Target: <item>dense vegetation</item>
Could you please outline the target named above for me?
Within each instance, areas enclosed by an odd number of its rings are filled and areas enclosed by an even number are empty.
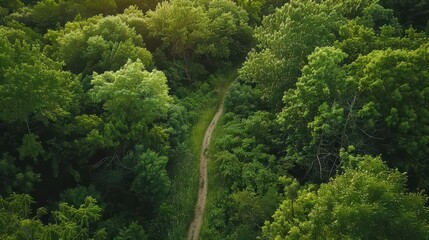
[[[294,1],[272,0],[174,0],[168,1],[108,0],[12,0],[0,2],[0,239],[183,239],[192,217],[197,190],[199,144],[205,129],[238,65],[238,73],[225,98],[225,111],[210,151],[209,199],[201,239],[427,239],[429,235],[429,210],[425,193],[429,188],[429,23],[429,2],[421,0],[298,0]]]
[[[260,26],[255,29],[257,44],[239,70],[239,77],[230,90],[225,101],[226,111],[221,129],[216,136],[216,145],[211,155],[214,159],[212,177],[218,186],[214,186],[206,215],[203,239],[277,239],[426,239],[429,235],[426,196],[420,191],[428,189],[427,157],[429,153],[428,68],[428,35],[424,31],[427,21],[422,26],[420,18],[414,19],[410,16],[398,18],[397,12],[405,10],[400,8],[388,9],[395,2],[359,1],[291,1],[264,18]],[[425,3],[414,5],[419,13],[427,11]],[[409,188],[415,193],[406,193]]]

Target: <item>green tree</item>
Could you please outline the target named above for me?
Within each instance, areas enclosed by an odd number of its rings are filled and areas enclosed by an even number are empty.
[[[131,190],[137,195],[137,197],[143,201],[147,201],[152,204],[156,204],[164,199],[169,191],[171,183],[167,173],[166,167],[168,162],[168,158],[150,150],[144,151],[144,147],[139,144],[134,152],[125,157],[124,161],[132,163],[134,173],[136,177],[135,177],[131,186]]]
[[[160,39],[162,43],[161,47],[167,51],[168,55],[182,60],[184,64],[186,76],[190,81],[192,78],[192,64],[196,55],[204,53],[206,46],[205,46],[213,33],[209,30],[209,19],[201,6],[190,0],[177,0],[169,2],[161,2],[154,11],[148,11],[146,21],[150,36],[157,39]]]
[[[96,204],[96,200],[91,197],[87,197],[81,205],[77,208],[66,203],[60,203],[58,210],[52,212],[55,222],[46,225],[39,219],[47,213],[46,208],[38,208],[36,216],[32,217],[32,213],[31,206],[34,202],[31,196],[24,194],[12,194],[7,198],[0,197],[0,237],[3,239],[80,239],[84,240],[95,239],[101,240],[106,238],[105,229],[94,229],[93,224],[100,220],[101,214],[101,208]]]
[[[425,177],[428,170],[425,166],[425,157],[429,152],[429,132],[428,123],[429,110],[421,103],[429,101],[428,76],[427,69],[429,44],[424,44],[415,50],[400,49],[396,50],[389,49],[382,51],[374,51],[367,55],[359,58],[348,67],[353,81],[357,81],[361,100],[361,107],[357,113],[364,123],[361,128],[365,129],[364,134],[369,134],[372,139],[373,145],[379,149],[388,157],[393,159],[392,163],[403,170],[411,171],[412,177],[417,177],[418,185],[425,188],[428,183]]]
[[[245,11],[232,2],[224,0],[208,1],[202,0],[198,1],[186,0],[175,0],[170,2],[161,2],[154,11],[148,11],[146,17],[146,22],[149,35],[154,43],[154,48],[158,49],[158,55],[163,56],[157,58],[180,61],[180,66],[182,66],[186,78],[190,81],[194,80],[200,74],[219,66],[219,64],[246,51],[250,29],[247,23],[248,19]],[[181,71],[178,67],[173,64],[163,63],[163,61],[158,61],[158,65],[169,65],[177,70]]]
[[[81,73],[89,75],[95,72],[100,73],[111,70],[115,71],[118,70],[130,59],[134,61],[140,60],[148,68],[152,67],[152,55],[145,49],[142,37],[132,28],[125,22],[123,17],[117,15],[105,17],[98,16],[85,20],[76,20],[66,24],[64,30],[58,31],[49,31],[47,37],[53,44],[45,49],[54,57],[65,62],[66,68],[77,74]]]
[[[36,44],[40,46],[43,46],[42,39],[43,37],[33,29],[19,22],[13,20],[9,21],[4,25],[0,26],[0,30],[1,36],[4,36],[11,43],[15,43],[15,41],[23,42],[23,41],[29,44],[34,45]]]
[[[41,176],[33,170],[32,166],[20,167],[17,163],[16,159],[5,152],[0,159],[0,177],[2,181],[0,185],[0,195],[6,196],[10,194],[14,191],[28,193],[35,189],[34,188],[35,184],[41,181]]]
[[[270,105],[273,110],[279,110],[281,106],[281,100],[285,91],[293,86],[300,74],[300,70],[306,63],[307,56],[318,46],[326,46],[332,44],[335,39],[335,35],[338,31],[340,24],[344,19],[343,17],[323,4],[315,1],[293,1],[280,8],[274,13],[264,18],[261,26],[256,29],[255,36],[258,42],[258,51],[252,51],[240,71],[240,77],[245,81],[251,84],[254,84],[264,92],[263,97]]]
[[[165,118],[170,106],[171,98],[168,94],[167,80],[162,72],[155,70],[151,72],[146,71],[142,62],[138,60],[135,62],[130,61],[117,72],[109,71],[99,75],[95,73],[92,83],[93,87],[89,92],[93,100],[102,104],[105,111],[105,122],[103,134],[104,145],[108,147],[116,147],[120,144],[126,145],[128,143],[146,143],[151,144],[151,140],[156,142],[153,144],[161,144],[167,136],[162,127],[156,125],[158,120]]]
[[[245,10],[238,6],[234,2],[227,0],[216,0],[212,1],[202,0],[196,1],[203,6],[207,15],[210,18],[209,29],[213,34],[210,39],[210,44],[207,52],[211,62],[207,63],[213,65],[220,64],[216,62],[223,62],[220,60],[241,60],[253,44],[252,31],[248,24],[248,15]]]
[[[309,171],[314,171],[317,177],[326,180],[335,173],[336,167],[339,163],[337,153],[341,147],[352,145],[349,141],[352,137],[347,129],[354,125],[353,116],[356,99],[357,94],[353,91],[356,86],[354,82],[346,78],[346,72],[342,67],[342,61],[348,56],[340,50],[333,47],[317,48],[314,53],[309,56],[308,65],[303,68],[301,77],[299,78],[295,89],[291,89],[285,93],[284,99],[285,105],[282,112],[279,115],[279,120],[287,134],[285,139],[287,159],[294,161],[303,166]]]
[[[324,0],[323,3],[324,4],[331,9],[336,11],[340,13],[341,15],[346,17],[350,19],[352,19],[362,15],[363,11],[368,7],[374,4],[376,4],[379,2],[376,0]]]
[[[77,78],[68,72],[62,70],[62,65],[45,56],[40,50],[38,46],[32,46],[24,42],[18,42],[10,43],[4,36],[0,40],[0,50],[1,48],[0,61],[1,65],[0,72],[1,79],[0,84],[0,120],[7,122],[27,122],[31,119],[45,122],[52,121],[69,114],[68,109],[75,103],[73,99],[79,90],[80,85]]]
[[[302,187],[294,197],[287,196],[274,215],[272,222],[266,222],[263,228],[263,239],[307,239],[311,238],[336,239],[426,239],[429,233],[429,210],[426,206],[426,197],[420,193],[410,193],[406,191],[406,176],[397,170],[389,169],[380,157],[362,156],[353,156],[343,153],[344,168],[345,172],[328,183],[322,184],[318,190],[311,186]]]
[[[3,18],[9,14],[24,6],[24,4],[22,1],[18,0],[14,0],[8,1],[3,0],[1,1],[0,2],[0,23],[4,22],[3,21]]]
[[[40,159],[48,159],[49,153],[45,139],[47,130],[63,121],[73,114],[78,105],[82,91],[79,78],[66,71],[62,71],[62,64],[47,57],[40,51],[40,47],[36,43],[29,44],[24,40],[31,37],[23,31],[11,31],[2,27],[6,34],[0,39],[0,47],[1,51],[0,58],[1,65],[0,70],[0,123],[3,129],[1,135],[1,149],[3,157],[2,177],[11,176],[6,181],[9,185],[5,190],[5,194],[14,191],[27,193],[34,189],[34,183],[41,181],[41,176],[33,170],[41,165]],[[18,40],[18,36],[26,37]],[[12,170],[6,173],[7,169]],[[16,159],[20,160],[19,164]]]
[[[135,222],[134,222],[129,225],[129,226],[124,228],[120,230],[120,232],[118,236],[113,239],[116,240],[132,240],[136,239],[143,240],[147,240],[149,239],[144,230],[142,226]]]
[[[349,36],[343,41],[334,44],[353,54],[350,56],[335,47],[327,47],[318,49],[308,57],[310,63],[302,69],[302,75],[296,84],[296,88],[288,91],[284,97],[285,106],[279,116],[279,120],[283,124],[286,135],[286,143],[287,159],[297,162],[309,171],[313,170],[320,179],[327,179],[334,174],[340,162],[337,152],[342,148],[352,145],[358,150],[368,153],[381,153],[390,159],[390,164],[410,173],[412,185],[426,186],[424,160],[423,156],[427,154],[427,140],[426,117],[428,113],[421,103],[427,100],[426,85],[427,74],[425,70],[427,49],[426,38],[412,30],[408,30],[404,37],[396,36],[391,26],[381,27],[378,34],[369,28],[359,27],[353,23],[346,26],[355,26],[359,31],[352,33],[344,29],[344,33]],[[367,46],[357,50],[351,43],[358,42],[360,47],[364,45],[364,38],[370,35]],[[419,128],[411,128],[409,123]],[[359,57],[355,56],[362,53]]]
[[[6,19],[14,19],[25,23],[34,28],[35,28],[44,33],[51,29],[55,29],[65,24],[70,21],[72,21],[77,17],[89,18],[96,15],[112,15],[118,13],[118,7],[115,0],[95,0],[91,1],[87,0],[40,0],[21,8],[16,12],[7,17]]]

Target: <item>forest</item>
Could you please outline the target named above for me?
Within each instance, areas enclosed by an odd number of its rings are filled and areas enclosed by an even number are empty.
[[[208,191],[198,240],[360,239],[429,239],[429,14],[429,1],[425,0],[0,0],[0,240],[107,240],[193,240],[187,236],[202,183],[200,179],[200,154],[208,156]],[[208,149],[201,148],[205,133],[217,111],[220,118],[214,129]]]

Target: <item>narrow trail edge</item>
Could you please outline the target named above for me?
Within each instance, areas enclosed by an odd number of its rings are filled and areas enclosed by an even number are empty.
[[[219,108],[212,120],[210,124],[206,130],[203,140],[202,145],[200,156],[200,165],[199,172],[200,170],[198,197],[194,212],[194,217],[189,228],[188,233],[187,240],[198,240],[200,233],[203,221],[203,217],[205,212],[206,203],[208,188],[208,171],[207,173],[208,161],[207,154],[211,139],[212,134],[223,112],[224,108],[223,103],[222,103]]]

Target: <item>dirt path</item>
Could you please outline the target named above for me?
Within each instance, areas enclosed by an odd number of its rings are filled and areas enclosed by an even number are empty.
[[[222,103],[212,120],[204,135],[200,156],[200,169],[199,186],[197,203],[196,203],[193,221],[190,226],[188,232],[187,240],[198,240],[203,221],[204,211],[205,213],[206,202],[208,187],[208,176],[207,169],[208,163],[207,154],[211,139],[212,133],[215,127],[223,112],[223,105]]]

